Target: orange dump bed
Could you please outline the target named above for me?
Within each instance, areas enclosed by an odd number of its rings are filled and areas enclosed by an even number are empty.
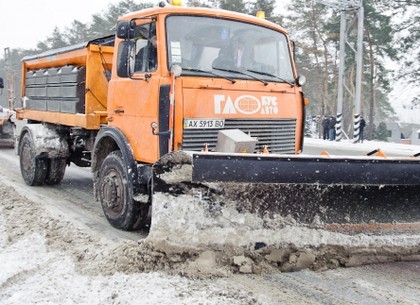
[[[83,128],[92,130],[99,129],[100,125],[106,123],[107,111],[107,99],[108,83],[111,73],[114,48],[114,37],[105,37],[76,45],[45,52],[38,55],[26,57],[22,60],[22,94],[23,106],[17,110],[17,118]]]

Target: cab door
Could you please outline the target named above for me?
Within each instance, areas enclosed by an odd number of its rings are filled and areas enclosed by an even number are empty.
[[[160,91],[160,67],[162,66],[158,59],[160,51],[160,37],[158,37],[156,29],[157,23],[148,18],[147,20],[140,20],[132,29],[132,34],[129,39],[122,41],[117,40],[115,72],[109,86],[109,92],[108,111],[110,120],[109,125],[119,128],[125,135],[129,141],[134,153],[136,161],[151,163],[155,162],[159,156],[159,137],[153,135],[151,126],[152,122],[157,122]]]

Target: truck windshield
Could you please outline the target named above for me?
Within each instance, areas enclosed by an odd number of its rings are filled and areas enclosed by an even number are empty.
[[[240,79],[253,79],[257,78],[265,81],[294,83],[294,80],[288,44],[285,34],[263,27],[241,22],[223,19],[205,17],[183,16],[171,16],[166,19],[169,67],[175,64],[181,65],[184,75],[207,75],[218,76],[207,72],[216,72],[222,76]]]

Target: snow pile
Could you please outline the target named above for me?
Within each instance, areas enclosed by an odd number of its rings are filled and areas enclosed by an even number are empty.
[[[355,143],[351,140],[332,141],[310,138],[305,138],[304,143],[304,153],[306,148],[311,148],[315,147],[320,150],[331,151],[341,151],[343,155],[347,155],[366,156],[366,154],[376,149],[380,149],[388,156],[401,156],[410,157],[415,154],[420,152],[420,145],[412,145],[392,143],[388,142],[372,141],[365,141],[362,143]]]
[[[244,211],[238,212],[235,208],[226,204],[217,216],[211,215],[209,209],[207,201],[188,196],[182,195],[176,197],[161,193],[156,195],[153,206],[151,231],[148,238],[156,240],[166,240],[176,244],[194,246],[200,245],[221,247],[225,245],[231,245],[251,249],[258,243],[279,248],[286,247],[290,244],[294,244],[297,248],[312,247],[319,247],[323,245],[329,245],[353,248],[366,247],[413,247],[419,245],[420,239],[420,234],[380,235],[368,235],[364,234],[350,235],[318,229],[296,224],[290,225],[294,221],[287,219],[274,219],[269,227],[256,213],[252,214]]]
[[[351,237],[352,244],[347,244],[345,237],[306,228],[285,225],[276,238],[284,241],[281,246],[266,245],[258,249],[221,245],[220,228],[211,228],[211,223],[206,224],[206,236],[195,236],[193,230],[177,237],[175,218],[185,222],[180,214],[171,215],[172,223],[165,224],[175,233],[152,237],[159,231],[154,232],[145,240],[131,241],[112,238],[100,232],[90,230],[65,213],[53,211],[42,202],[35,202],[19,195],[15,189],[4,186],[0,181],[0,269],[0,304],[134,304],[138,303],[157,304],[272,304],[272,300],[262,295],[248,292],[239,285],[233,285],[229,279],[234,273],[250,274],[265,274],[275,271],[293,271],[307,268],[319,270],[370,263],[403,260],[420,260],[420,242],[417,246],[399,247],[388,243],[386,247],[378,247],[381,241],[362,235]],[[173,201],[161,197],[161,208],[170,210],[172,206],[186,203],[181,196]],[[290,304],[309,304],[297,302],[285,293],[278,298]],[[204,247],[189,244],[194,240],[198,241],[204,237],[209,239]],[[187,204],[184,210],[191,216],[195,217],[196,208]],[[194,220],[198,225],[201,221],[199,216]],[[407,239],[405,245],[412,245],[412,241]],[[251,219],[242,218],[245,222],[252,223]],[[251,277],[250,281],[255,287],[255,281]],[[289,239],[295,243],[285,243]]]
[[[14,190],[0,185],[0,195],[2,199],[0,209],[0,293],[0,305],[41,304],[175,304],[261,304],[255,295],[243,291],[237,287],[228,286],[223,278],[198,280],[196,275],[190,278],[164,272],[141,273],[142,270],[165,270],[165,265],[170,265],[162,252],[148,250],[135,242],[113,242],[102,236],[91,235],[66,220],[64,215],[50,215],[42,204],[36,203],[18,195]],[[146,262],[149,258],[151,263],[149,268]],[[182,273],[179,270],[171,273]],[[196,264],[204,266],[203,262]]]
[[[275,219],[279,224],[269,226],[261,224],[261,219],[254,214],[242,211],[238,213],[237,209],[224,205],[222,213],[215,217],[209,209],[206,202],[189,196],[182,195],[175,197],[165,194],[159,194],[153,206],[153,217],[150,235],[146,240],[160,241],[162,245],[171,245],[173,249],[185,249],[189,247],[199,253],[198,249],[208,249],[214,252],[217,258],[215,260],[227,266],[232,272],[255,273],[267,272],[277,268],[283,271],[291,271],[309,268],[318,269],[335,268],[341,266],[353,266],[376,262],[383,262],[399,260],[420,260],[420,234],[373,235],[361,234],[351,235],[314,228],[295,223],[290,219]]]

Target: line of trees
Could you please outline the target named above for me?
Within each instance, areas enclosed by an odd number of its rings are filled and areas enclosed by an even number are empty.
[[[420,79],[420,36],[420,0],[363,0],[365,12],[363,74],[362,114],[368,118],[368,138],[374,138],[374,123],[394,118],[395,113],[387,98],[391,90],[390,81],[398,81],[408,84],[418,84]],[[267,19],[283,26],[288,30],[297,47],[297,63],[299,71],[307,77],[308,83],[304,89],[311,102],[308,113],[319,115],[334,115],[337,95],[340,15],[338,11],[311,0],[294,0],[287,9],[276,14],[275,0],[187,0],[187,6],[220,8],[253,15],[260,10],[264,11]],[[93,15],[90,23],[83,23],[75,19],[70,25],[63,28],[58,27],[32,50],[11,49],[9,67],[16,72],[16,92],[18,92],[18,80],[20,73],[20,61],[23,56],[34,54],[50,49],[69,45],[112,34],[115,22],[122,14],[154,6],[147,2],[139,4],[132,0],[122,0],[117,4],[112,4],[104,11]],[[351,95],[346,91],[343,109],[343,127],[350,137],[352,131],[353,103]],[[350,56],[346,61],[346,86],[350,92],[354,90],[355,61]],[[386,62],[399,62],[399,68],[394,71],[387,70]],[[420,106],[420,99],[416,96],[408,105]],[[348,39],[351,44],[356,38],[350,28]],[[4,69],[0,69],[0,76],[4,77]],[[0,59],[0,67],[4,67],[4,61]],[[6,100],[4,94],[2,99]]]
[[[312,101],[311,112],[322,116],[335,114],[338,86],[339,36],[340,32],[340,12],[334,9],[314,1],[296,0],[288,10],[290,14],[285,18],[287,27],[295,38],[300,50],[298,61],[302,71],[306,73],[308,78],[314,80],[308,84],[305,91]],[[376,6],[373,0],[363,0],[365,14],[364,27],[364,49],[362,87],[362,115],[368,118],[368,138],[372,139],[374,135],[374,122],[393,119],[395,114],[388,100],[387,96],[390,91],[390,75],[386,69],[385,60],[394,60],[397,52],[392,43],[392,36],[393,30],[391,26],[390,16],[386,15],[386,11]],[[353,97],[355,93],[355,76],[356,72],[354,52],[347,46],[345,68],[345,91],[343,107],[343,130],[352,137],[353,123]],[[348,43],[356,48],[356,29],[349,28],[347,36]],[[357,27],[357,11],[353,11],[354,27]],[[352,12],[348,12],[349,16]]]

